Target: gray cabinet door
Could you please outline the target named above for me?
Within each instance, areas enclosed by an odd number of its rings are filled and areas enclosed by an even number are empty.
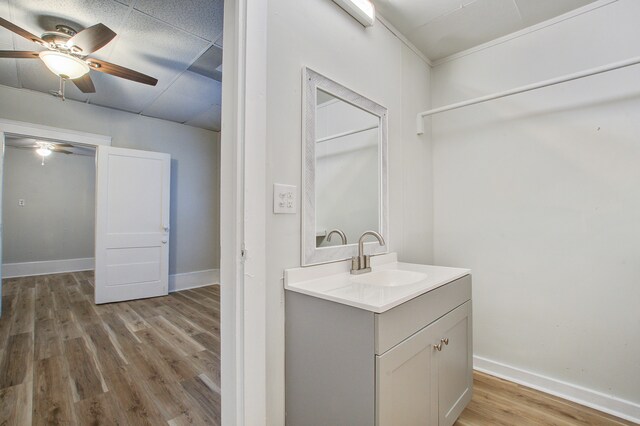
[[[376,391],[376,422],[378,426],[452,426],[472,397],[472,338],[471,301],[468,301],[382,355],[376,357],[377,386]]]
[[[376,357],[376,425],[381,426],[413,426],[417,425],[436,426],[438,422],[438,406],[435,351],[433,344],[438,334],[437,323],[433,323],[382,355]]]
[[[437,353],[438,409],[439,426],[452,426],[470,400],[472,392],[472,327],[471,302],[469,301],[460,306],[433,324],[437,328],[438,340],[447,339],[443,342],[441,351]]]

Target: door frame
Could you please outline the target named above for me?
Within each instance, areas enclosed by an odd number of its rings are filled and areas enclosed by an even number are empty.
[[[267,360],[269,356],[266,326],[266,232],[267,194],[266,182],[267,128],[267,22],[268,2],[261,0],[225,0],[224,5],[221,155],[221,225],[221,304],[221,361],[222,425],[264,425],[268,423],[269,411],[267,396]]]
[[[108,136],[91,133],[35,124],[31,123],[4,119],[0,119],[0,141],[1,145],[0,154],[0,295],[2,288],[2,243],[3,235],[2,212],[2,199],[5,149],[5,140],[6,136],[16,136],[45,139],[55,141],[74,143],[94,147],[111,145],[112,138]],[[0,316],[2,312],[2,308],[0,303]]]

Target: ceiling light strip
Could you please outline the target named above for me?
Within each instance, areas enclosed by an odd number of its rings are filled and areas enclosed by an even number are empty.
[[[352,16],[364,26],[368,27],[373,25],[375,21],[375,8],[373,4],[370,0],[332,0]]]

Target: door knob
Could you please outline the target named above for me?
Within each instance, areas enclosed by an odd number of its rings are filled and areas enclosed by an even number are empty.
[[[449,344],[449,338],[443,338],[442,340],[441,338],[441,343],[445,343],[443,344],[447,345]]]
[[[433,345],[434,349],[438,350],[439,351],[443,350],[442,349],[442,342],[438,343],[440,344],[435,344]]]
[[[163,227],[164,232],[168,232],[170,228],[168,226],[164,226],[166,227]]]
[[[162,239],[162,244],[165,244],[169,241],[167,239]]]

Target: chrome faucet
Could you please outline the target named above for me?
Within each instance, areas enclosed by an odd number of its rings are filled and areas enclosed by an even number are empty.
[[[378,241],[381,246],[387,245],[386,244],[383,238],[378,232],[372,231],[365,231],[360,237],[358,241],[358,256],[352,258],[352,263],[351,274],[356,274],[354,275],[365,273],[371,271],[370,262],[371,255],[364,255],[364,240],[367,235],[371,235],[375,237]]]
[[[347,238],[345,233],[341,230],[336,228],[332,230],[328,233],[326,238],[327,242],[331,242],[331,237],[334,233],[339,235],[342,241],[342,245],[347,245]]]

